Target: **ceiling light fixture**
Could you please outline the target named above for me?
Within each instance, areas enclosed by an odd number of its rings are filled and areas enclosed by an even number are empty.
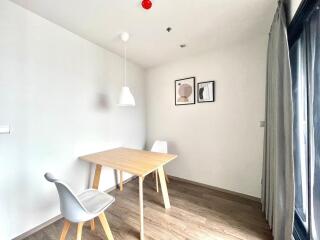
[[[143,0],[141,4],[144,9],[149,10],[152,6],[152,4],[151,0]]]
[[[119,101],[119,106],[135,106],[135,100],[128,86],[127,85],[127,48],[126,44],[128,41],[130,37],[130,36],[127,32],[123,32],[120,36],[121,39],[124,44],[124,85],[121,90]]]

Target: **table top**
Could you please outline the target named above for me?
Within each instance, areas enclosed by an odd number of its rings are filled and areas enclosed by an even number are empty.
[[[125,148],[116,148],[110,150],[91,154],[79,157],[80,159],[86,161],[101,165],[110,167],[114,169],[130,173],[138,176],[143,177],[154,171],[159,167],[164,165],[171,161],[177,157],[177,155],[161,153],[152,152],[148,151]]]

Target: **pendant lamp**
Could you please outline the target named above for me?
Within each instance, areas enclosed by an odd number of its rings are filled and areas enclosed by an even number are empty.
[[[127,51],[126,44],[128,41],[130,36],[129,35],[127,32],[123,32],[120,36],[122,41],[124,44],[124,86],[122,87],[119,99],[119,101],[118,105],[121,106],[135,106],[135,100],[128,86],[127,85]]]

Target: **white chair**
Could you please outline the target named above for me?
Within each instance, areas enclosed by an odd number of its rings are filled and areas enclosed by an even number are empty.
[[[166,141],[164,141],[156,140],[153,145],[151,149],[151,152],[166,153],[168,153],[168,145]],[[156,183],[156,191],[159,192],[158,175],[158,171],[156,170],[153,174],[154,177],[155,175]],[[168,177],[166,173],[165,172],[165,177],[167,182],[169,183],[170,182]]]
[[[59,240],[64,240],[67,234],[70,227],[70,222],[77,223],[77,240],[81,240],[82,229],[84,222],[91,220],[91,230],[94,230],[95,227],[94,222],[94,217],[99,217],[100,220],[108,240],[113,240],[113,236],[107,221],[104,211],[115,201],[114,197],[108,194],[99,191],[94,189],[88,189],[76,196],[68,186],[64,183],[55,178],[52,174],[47,173],[43,176],[50,182],[55,184],[59,195],[60,203],[60,208],[62,216],[65,218],[63,229]]]

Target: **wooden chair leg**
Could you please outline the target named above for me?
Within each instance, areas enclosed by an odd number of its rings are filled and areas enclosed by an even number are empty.
[[[171,183],[170,182],[168,175],[164,172],[167,183]]]
[[[60,240],[65,240],[66,237],[69,229],[70,227],[70,222],[66,220],[64,220],[64,223],[60,238]]]
[[[106,217],[104,213],[102,212],[99,216],[100,221],[102,225],[106,235],[108,239],[109,240],[114,240],[113,236],[108,223]]]
[[[78,222],[77,231],[77,240],[81,240],[82,236],[82,230],[84,222],[80,222],[79,224]]]
[[[90,221],[91,231],[95,231],[95,220],[93,219]]]
[[[155,172],[154,170],[156,184],[156,191],[159,192],[159,187],[158,178],[158,174],[157,169]]]

